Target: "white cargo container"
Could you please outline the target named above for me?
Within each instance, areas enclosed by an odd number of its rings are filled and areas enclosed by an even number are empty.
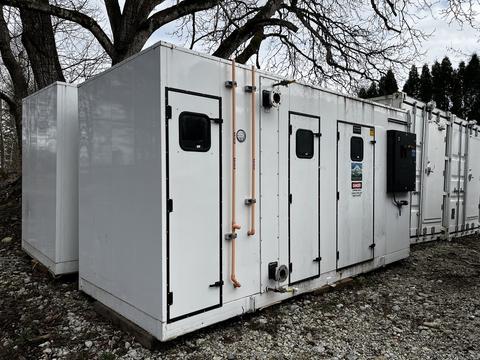
[[[80,256],[80,289],[163,341],[220,321],[264,307],[291,297],[407,257],[409,253],[409,206],[401,208],[410,197],[409,192],[387,193],[387,130],[407,130],[407,112],[301,84],[292,83],[276,76],[163,43],[159,43],[79,86],[80,158],[79,190]]]
[[[377,102],[408,111],[411,131],[417,134],[417,178],[416,191],[411,193],[411,207],[410,236],[413,243],[467,235],[478,231],[479,225],[480,177],[480,163],[474,159],[480,150],[480,138],[478,132],[478,128],[473,121],[468,122],[460,119],[452,114],[435,108],[434,102],[426,104],[401,93],[371,99]]]
[[[78,272],[78,111],[76,86],[57,82],[31,95],[23,100],[23,112],[22,209],[22,247],[27,253],[46,267],[55,275]]]

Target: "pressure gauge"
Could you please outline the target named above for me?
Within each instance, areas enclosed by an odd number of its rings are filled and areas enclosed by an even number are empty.
[[[246,139],[246,133],[243,129],[239,129],[236,133],[236,138],[238,142],[243,143]]]

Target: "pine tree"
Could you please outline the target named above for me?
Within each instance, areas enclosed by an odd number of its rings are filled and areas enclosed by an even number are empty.
[[[420,100],[426,103],[430,101],[432,98],[432,77],[429,68],[427,64],[423,65],[421,74],[420,79],[419,100]]]
[[[465,98],[465,114],[468,119],[472,119],[480,121],[480,61],[477,55],[473,54],[468,64],[465,68],[464,84]]]
[[[464,103],[465,91],[464,87],[465,67],[465,62],[461,61],[459,65],[458,69],[454,71],[453,75],[452,90],[451,99],[452,105],[451,112],[456,115],[462,118],[465,118]]]
[[[448,57],[444,57],[440,65],[437,60],[432,67],[433,98],[436,103],[437,107],[445,111],[449,111],[451,107],[451,100],[453,80],[453,69],[450,61]]]
[[[379,96],[379,94],[376,83],[372,81],[371,85],[369,87],[366,92],[367,98],[373,98]]]
[[[398,85],[393,72],[390,68],[386,74],[387,75],[381,77],[379,81],[379,94],[382,95],[389,95],[394,93],[398,91]]]
[[[412,97],[417,99],[419,98],[420,90],[420,78],[417,69],[418,68],[414,65],[413,64],[409,72],[408,78],[404,85],[403,90],[406,94]]]
[[[440,63],[437,61],[435,61],[431,68],[432,84],[432,100],[435,101],[437,107],[440,107],[441,99],[442,78],[441,67]]]
[[[358,91],[357,94],[358,97],[363,99],[367,99],[368,97],[367,90],[366,88],[362,86]]]

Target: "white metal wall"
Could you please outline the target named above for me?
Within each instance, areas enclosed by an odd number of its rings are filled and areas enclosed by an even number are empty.
[[[254,110],[257,120],[253,130],[251,124],[251,96],[244,87],[251,85],[251,69],[237,66],[237,88],[225,87],[225,82],[232,79],[230,62],[160,43],[80,86],[80,285],[81,289],[163,340],[169,339],[193,330],[292,297],[292,292],[301,293],[406,257],[409,253],[408,215],[399,213],[386,192],[386,129],[406,130],[406,112],[299,84],[275,87],[281,94],[281,105],[267,110],[261,106],[261,92],[272,88],[281,78],[263,73],[257,73],[257,105]],[[337,128],[339,120],[375,127],[375,153],[374,228],[375,246],[373,260],[337,271],[337,235],[336,218],[337,196]],[[317,147],[319,166],[319,214],[310,214],[307,221],[320,232],[320,275],[289,287],[288,283],[295,283],[304,273],[278,284],[268,278],[268,264],[272,262],[288,266],[292,261],[294,276],[299,260],[293,262],[292,241],[296,241],[289,230],[295,229],[293,205],[297,196],[293,193],[293,204],[289,201],[295,175],[300,179],[315,168],[289,166],[290,121],[292,113],[301,113],[315,119],[315,124],[303,120],[296,125],[321,132]],[[213,229],[217,214],[207,206],[214,197],[198,177],[189,179],[187,174],[209,164],[208,157],[218,155],[209,151],[199,154],[182,154],[174,130],[182,111],[195,111],[214,116],[205,99],[220,99],[221,127],[216,128],[221,134],[221,220],[220,259],[221,263],[220,306],[206,300],[209,295],[218,292],[201,261],[217,262],[213,242],[203,236]],[[230,279],[232,263],[232,241],[225,238],[232,228],[232,138],[235,130],[244,130],[246,137],[244,142],[237,141],[236,168],[236,223],[240,225],[236,240],[236,276],[242,287],[234,287]],[[256,234],[249,237],[251,207],[243,202],[251,196],[251,140],[254,131],[257,138],[257,190]],[[232,91],[236,91],[237,127],[232,129]],[[189,95],[173,102],[169,95],[173,92]],[[176,213],[188,214],[188,219],[175,218]],[[314,245],[313,232],[304,235]],[[174,288],[174,281],[183,282],[182,289]],[[171,117],[167,116],[167,106],[172,106]],[[282,293],[272,292],[274,288],[286,290]],[[397,199],[407,199],[407,193]],[[212,293],[206,286],[213,285]]]
[[[55,83],[24,99],[23,106],[23,143],[22,210],[22,247],[33,257],[45,266],[55,275],[78,271],[78,159],[78,141],[77,90],[76,86],[60,83]]]
[[[406,96],[402,92],[393,95],[372,99],[378,102],[407,110],[411,120],[411,128],[417,135],[417,182],[416,191],[411,194],[411,208],[410,235],[413,243],[467,235],[477,231],[478,226],[479,184],[475,178],[475,174],[480,172],[480,163],[475,161],[478,130],[476,126],[440,110],[432,108],[430,104],[426,104]]]

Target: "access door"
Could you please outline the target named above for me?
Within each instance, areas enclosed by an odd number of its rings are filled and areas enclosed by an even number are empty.
[[[221,99],[217,97],[171,89],[167,89],[166,129],[167,137],[167,230],[168,271],[167,308],[168,321],[174,321],[193,314],[221,306],[222,285],[221,268],[221,110]]]
[[[375,141],[375,129],[364,125],[338,122],[337,147],[337,268],[342,268],[373,259],[374,255],[374,191]]]
[[[426,120],[426,132],[424,140],[425,144],[424,151],[425,157],[423,164],[423,174],[422,178],[424,182],[422,189],[421,227],[427,228],[428,235],[432,233],[431,229],[433,228],[433,233],[439,233],[441,229],[443,212],[442,209],[444,190],[444,176],[445,164],[446,144],[445,140],[446,134],[446,126],[433,120]],[[423,228],[420,233],[423,234]]]
[[[478,130],[468,129],[467,148],[467,163],[465,183],[465,228],[469,230],[477,228],[479,225],[479,214],[480,192],[480,162],[477,160],[480,153],[480,137]]]
[[[465,127],[459,123],[453,123],[451,127],[451,151],[450,174],[450,200],[448,218],[446,219],[449,227],[449,232],[452,234],[463,230],[463,216],[465,176],[464,172],[465,166],[465,158],[466,136]]]
[[[320,276],[319,217],[319,197],[320,121],[319,117],[290,112],[289,119],[289,241],[290,284]]]

